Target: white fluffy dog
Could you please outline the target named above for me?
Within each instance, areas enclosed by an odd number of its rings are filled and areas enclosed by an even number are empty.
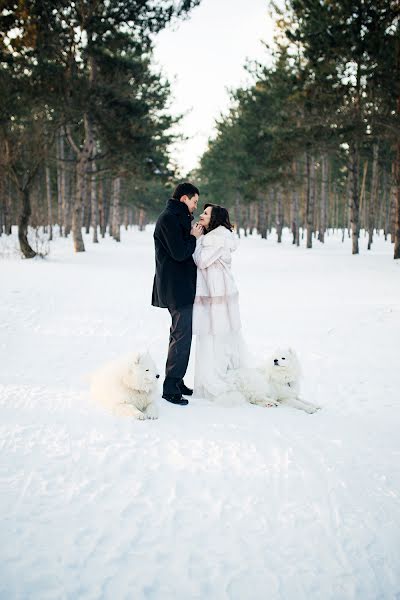
[[[262,369],[251,367],[242,367],[228,371],[227,380],[230,386],[230,390],[224,395],[230,400],[230,404],[244,404],[248,402],[262,406],[278,406],[277,401],[272,400],[265,374]]]
[[[286,349],[278,349],[266,362],[263,369],[264,375],[267,381],[269,396],[272,402],[289,406],[302,410],[308,413],[315,413],[320,407],[316,406],[301,399],[299,395],[301,371],[299,362],[296,353],[290,348]]]
[[[133,417],[140,420],[158,418],[158,410],[155,400],[157,393],[157,386],[156,382],[159,377],[154,362],[148,353],[134,353],[108,363],[91,375],[91,396],[93,400],[112,411],[113,414]]]

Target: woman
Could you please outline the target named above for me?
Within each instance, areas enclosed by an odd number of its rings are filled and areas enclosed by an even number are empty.
[[[193,311],[193,332],[196,336],[196,350],[194,391],[196,396],[221,401],[237,400],[237,396],[232,388],[232,380],[228,372],[245,365],[245,350],[241,332],[241,323],[239,310],[238,291],[231,270],[231,256],[238,246],[238,239],[233,230],[227,209],[217,205],[206,204],[198,222],[204,228],[204,235],[198,238],[193,258],[197,266],[197,275],[196,294]]]

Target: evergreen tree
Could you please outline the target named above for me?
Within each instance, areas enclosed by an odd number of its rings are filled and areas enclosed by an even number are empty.
[[[72,224],[75,251],[84,250],[81,228],[86,195],[86,181],[89,176],[93,182],[98,175],[98,168],[116,171],[116,177],[134,167],[149,166],[149,175],[153,174],[156,163],[166,163],[167,130],[171,122],[165,113],[169,90],[163,81],[150,68],[152,37],[173,19],[185,16],[200,0],[166,1],[158,4],[150,0],[85,0],[79,3],[57,2],[50,0],[22,1],[17,4],[11,1],[4,2],[0,14],[1,35],[0,39],[1,69],[7,78],[16,78],[16,72],[9,66],[17,63],[21,74],[26,74],[36,85],[30,89],[29,101],[26,105],[27,114],[39,98],[47,110],[51,124],[68,142],[73,151],[76,163],[76,178],[70,182],[75,185]]]

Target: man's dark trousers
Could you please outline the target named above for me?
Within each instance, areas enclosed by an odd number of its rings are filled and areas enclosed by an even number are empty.
[[[166,375],[163,386],[163,394],[180,394],[179,384],[181,383],[186,372],[189,360],[192,337],[192,326],[193,304],[187,306],[176,308],[168,308],[171,315],[172,321],[170,330],[169,347],[166,365]]]

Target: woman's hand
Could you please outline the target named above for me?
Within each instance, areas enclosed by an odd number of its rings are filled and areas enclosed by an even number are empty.
[[[197,240],[204,232],[203,227],[203,226],[196,222],[193,226],[191,230],[191,235],[195,236]]]

